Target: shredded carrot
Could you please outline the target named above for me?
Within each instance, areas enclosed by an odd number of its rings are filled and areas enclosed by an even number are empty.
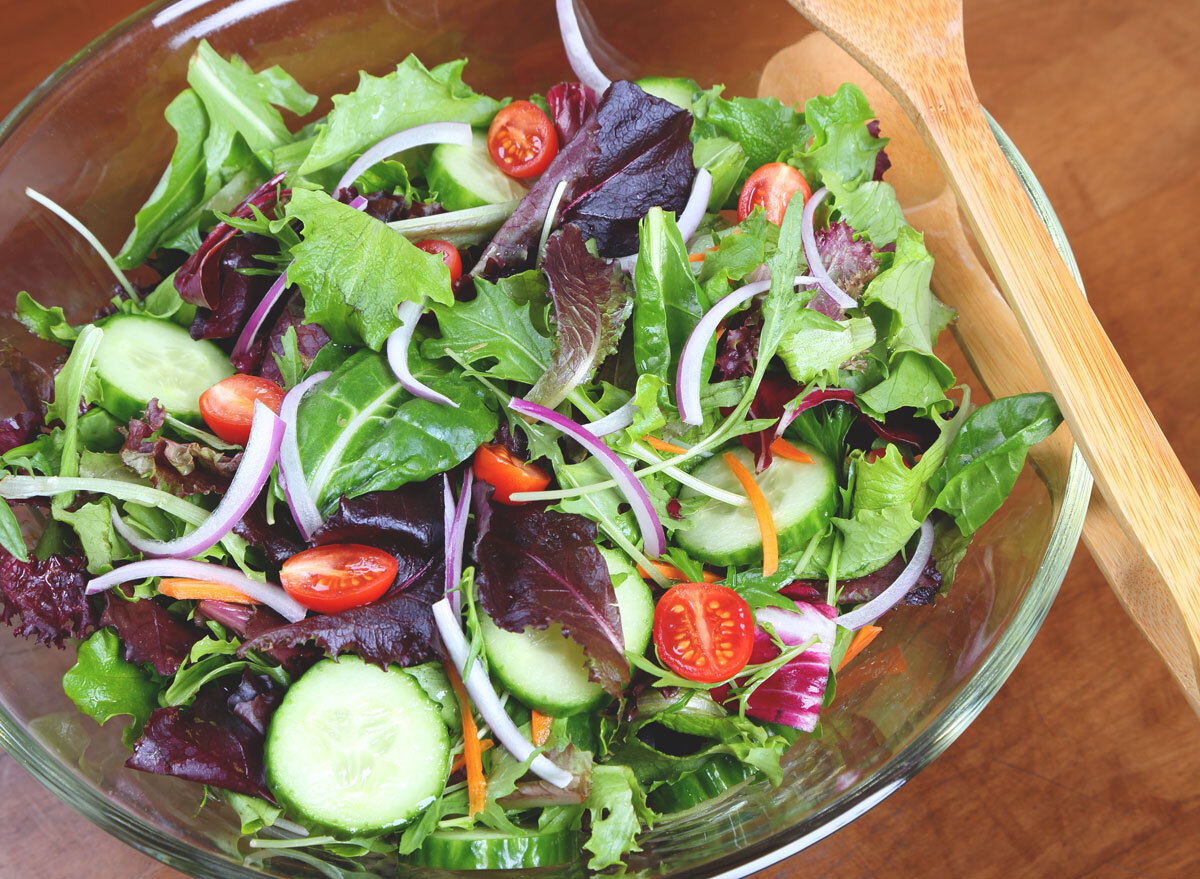
[[[689,450],[662,440],[650,435],[645,435],[642,439],[653,448],[659,451],[675,454],[685,454]]]
[[[690,579],[677,567],[667,563],[651,560],[650,562],[657,571],[669,580],[684,581]],[[704,582],[711,583],[719,582],[722,578],[718,574],[706,570],[702,573]],[[649,573],[638,563],[637,568],[640,577],[649,578]]]
[[[778,550],[777,535],[773,518],[765,497],[751,474],[731,452],[725,452],[723,457],[727,465],[741,484],[751,504],[761,533],[763,545],[763,576],[769,576],[775,573],[778,568]]]
[[[467,776],[469,799],[469,813],[471,817],[483,811],[486,805],[487,782],[483,772],[482,757],[482,748],[478,735],[478,730],[473,717],[469,700],[462,680],[456,668],[448,664],[445,668],[459,704],[462,721],[464,744],[463,759]]]
[[[865,648],[871,643],[883,629],[877,626],[867,625],[858,630],[851,641],[837,669],[838,673]]]
[[[791,444],[781,437],[778,437],[772,441],[770,448],[771,452],[779,457],[794,461],[801,463],[811,463],[813,459],[806,453]]]
[[[161,594],[177,599],[204,600],[222,601],[231,603],[255,605],[260,603],[231,587],[223,584],[200,580],[184,578],[165,578],[160,581],[158,589]]]
[[[702,252],[698,253],[689,254],[688,258],[689,262],[703,262],[706,258],[706,252]]]
[[[465,754],[459,754],[452,763],[450,770],[451,775],[460,770],[465,766]],[[480,750],[481,754],[492,748],[494,744],[491,739],[486,738],[479,740]]]
[[[552,716],[544,714],[536,710],[531,710],[532,732],[532,740],[535,746],[540,747],[545,744],[549,737],[553,720]]]

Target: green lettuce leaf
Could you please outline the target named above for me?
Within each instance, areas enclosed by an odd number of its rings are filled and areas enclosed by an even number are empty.
[[[7,501],[0,500],[0,547],[20,561],[25,562],[29,561],[28,549],[25,543],[18,520]]]
[[[585,806],[591,817],[591,832],[583,847],[592,854],[588,862],[589,869],[598,870],[622,863],[624,856],[633,851],[640,851],[636,839],[643,823],[650,827],[656,817],[646,804],[645,795],[630,767],[619,765],[595,765],[592,771],[592,787]]]
[[[747,174],[764,164],[786,158],[795,151],[800,149],[813,133],[802,114],[773,97],[757,98],[736,97],[729,99],[721,98],[722,86],[716,86],[698,100],[694,108],[697,123],[692,136],[697,139],[719,135],[738,142],[744,150],[748,160],[743,173]]]
[[[333,96],[334,106],[299,170],[299,174],[306,175],[355,156],[385,136],[423,123],[452,121],[485,126],[501,106],[496,100],[476,93],[462,81],[462,73],[466,60],[457,60],[427,70],[415,56],[410,55],[392,72],[380,78],[361,72],[358,87],[350,94]]]
[[[113,569],[114,562],[134,558],[136,554],[115,531],[112,522],[112,501],[106,497],[94,502],[85,504],[76,509],[52,508],[53,519],[68,525],[74,530],[86,557],[88,572],[95,575],[103,574]]]
[[[799,168],[812,188],[827,184],[826,175],[836,174],[846,186],[856,186],[872,179],[877,153],[887,144],[887,139],[874,137],[865,124],[876,117],[862,91],[852,83],[844,83],[833,95],[811,97],[805,104],[804,120],[811,129],[811,141],[798,147],[789,161]]]
[[[63,690],[79,710],[102,725],[112,718],[121,715],[129,716],[132,721],[122,735],[127,748],[138,738],[151,713],[157,706],[158,686],[143,669],[122,659],[120,639],[110,629],[101,629],[79,645],[77,663],[63,676]]]
[[[385,357],[369,351],[358,351],[342,363],[326,381],[306,395],[300,406],[298,438],[300,458],[318,508],[330,512],[342,495],[351,498],[368,492],[393,489],[411,481],[421,481],[445,471],[471,456],[479,445],[493,437],[498,419],[486,403],[486,391],[474,382],[464,382],[462,370],[428,360],[410,348],[409,363],[414,377],[460,404],[454,408],[413,397],[398,384]]]
[[[824,183],[829,189],[832,196],[832,206],[844,221],[858,232],[864,235],[877,247],[882,247],[895,241],[901,228],[906,224],[892,185],[882,181],[869,180],[859,183],[856,187],[848,186],[837,171],[829,170],[824,173]]]
[[[62,307],[44,307],[25,291],[21,291],[17,294],[15,306],[15,317],[31,333],[46,341],[70,347],[80,335],[82,328],[73,326],[66,320]]]
[[[779,346],[779,354],[793,379],[803,386],[816,379],[827,384],[836,384],[840,365],[871,347],[875,341],[875,329],[870,319],[865,317],[836,321],[812,309],[802,309],[794,317]]]
[[[305,299],[305,323],[320,323],[334,342],[344,345],[363,345],[380,351],[389,334],[399,326],[397,311],[400,302],[427,299],[449,305],[453,302],[449,271],[440,257],[423,252],[373,217],[337,202],[323,192],[295,189],[286,214],[304,224],[304,240],[292,249],[293,262],[288,270],[289,280],[299,286]]]
[[[693,160],[696,167],[707,169],[713,177],[712,190],[707,207],[710,212],[719,211],[729,203],[743,177],[748,158],[745,150],[739,142],[725,137],[700,137],[695,139],[693,146]]]

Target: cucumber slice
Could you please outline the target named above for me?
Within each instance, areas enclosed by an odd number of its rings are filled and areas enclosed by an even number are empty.
[[[678,813],[698,806],[725,793],[745,781],[757,775],[756,771],[731,755],[716,755],[695,771],[687,774],[674,782],[662,785],[648,795],[648,806],[661,813]]]
[[[578,860],[580,849],[577,832],[561,830],[517,836],[486,828],[468,829],[452,829],[435,830],[409,858],[413,865],[434,869],[450,870],[501,869],[531,869],[561,865]]]
[[[660,98],[689,111],[693,110],[695,97],[701,93],[702,89],[694,80],[687,78],[649,76],[638,79],[636,83],[646,93]]]
[[[836,510],[837,490],[835,470],[828,458],[810,446],[796,445],[812,457],[812,463],[800,463],[775,456],[770,467],[755,477],[773,515],[781,555],[802,547],[815,535],[823,530]],[[677,543],[695,559],[721,566],[748,564],[762,560],[762,541],[756,518],[750,506],[734,507],[711,499],[689,516],[693,524],[690,529],[678,531],[675,536]],[[715,455],[694,470],[695,478],[732,492],[742,493],[741,486],[721,455]],[[742,445],[729,449],[750,472],[754,471],[754,455]],[[697,492],[686,486],[680,493],[681,500],[695,497]]]
[[[555,716],[570,716],[588,711],[603,703],[608,696],[600,685],[588,679],[588,663],[582,647],[563,635],[560,625],[554,624],[543,630],[530,629],[517,633],[501,630],[486,614],[480,613],[480,623],[491,670],[507,689],[527,706]],[[653,620],[654,605],[650,589],[634,567],[618,552],[601,549],[613,581],[622,623],[622,630],[627,650],[638,653],[644,652],[649,643]]]
[[[207,389],[233,374],[234,370],[226,355],[213,342],[193,340],[186,329],[168,321],[133,315],[117,315],[103,323],[104,335],[95,357],[95,368],[100,381],[101,393],[98,404],[123,423],[141,414],[150,400],[155,398],[171,414],[186,421],[202,425],[198,398]]]
[[[399,669],[382,670],[353,656],[318,662],[289,689],[273,717],[267,735],[265,762],[268,786],[279,802],[297,815],[334,832],[355,835],[375,834],[399,827],[418,815],[443,791],[449,766],[450,739],[438,708],[412,676]]]
[[[528,190],[516,180],[501,172],[492,159],[486,144],[486,135],[476,130],[470,147],[444,143],[434,149],[426,171],[426,179],[431,193],[435,193],[438,201],[449,211],[453,211],[492,204],[500,204],[523,197]]]

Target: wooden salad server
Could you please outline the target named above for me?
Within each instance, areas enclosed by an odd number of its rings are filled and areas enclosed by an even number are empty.
[[[788,0],[845,50],[818,33],[777,54],[766,66],[758,91],[790,102],[833,91],[843,80],[862,85],[879,117],[894,163],[888,175],[912,225],[926,233],[926,244],[936,260],[935,283],[938,294],[962,316],[955,329],[977,373],[995,396],[1050,388],[1098,485],[1084,525],[1083,538],[1124,607],[1163,659],[1198,713],[1200,700],[1200,499],[1080,290],[991,133],[969,78],[963,44],[960,0],[910,0],[902,5],[853,0]],[[1061,432],[1032,451],[1034,463],[1045,472],[1057,470],[1060,484],[1071,440]],[[974,237],[1003,289],[1003,298],[977,258]],[[970,236],[959,218],[964,217],[975,233]]]

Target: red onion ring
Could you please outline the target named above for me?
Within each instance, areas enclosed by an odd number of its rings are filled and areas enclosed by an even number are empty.
[[[239,571],[217,564],[189,560],[167,559],[153,559],[126,564],[90,581],[85,590],[88,595],[100,593],[118,584],[155,577],[178,577],[222,584],[235,589],[248,597],[269,607],[291,622],[295,622],[305,617],[307,610],[296,602],[277,585],[253,580]]]
[[[603,74],[595,62],[586,44],[578,20],[573,0],[556,0],[556,9],[562,42],[571,68],[580,82],[601,94],[610,86],[611,80]]]
[[[838,616],[835,620],[837,625],[847,629],[854,630],[873,622],[902,600],[916,583],[931,556],[934,534],[933,526],[927,518],[920,526],[920,536],[918,544],[906,566],[894,582],[876,597],[846,614]]]
[[[444,596],[450,603],[456,619],[461,617],[461,595],[458,588],[463,566],[463,552],[473,478],[472,468],[468,466],[465,470],[458,503],[455,504],[447,475],[443,473],[444,495],[444,523],[446,564]]]
[[[280,415],[285,427],[279,453],[279,480],[290,510],[303,539],[307,542],[324,522],[308,488],[299,453],[297,416],[299,406],[306,392],[330,376],[332,372],[322,371],[311,376],[295,386],[286,394],[281,405]]]
[[[580,425],[551,409],[514,397],[508,405],[517,413],[551,425],[571,437],[591,453],[610,475],[631,505],[642,534],[644,550],[650,558],[657,558],[666,552],[665,532],[649,496],[634,473],[600,438]]]
[[[685,245],[695,234],[705,215],[712,190],[713,179],[708,169],[700,168],[696,173],[690,195],[676,222]],[[635,269],[638,256],[637,252],[618,259],[619,266],[627,273],[632,273]]]
[[[173,540],[161,541],[145,538],[124,522],[114,508],[112,514],[114,528],[129,545],[147,555],[160,558],[188,559],[203,553],[221,540],[241,519],[263,488],[277,459],[284,432],[284,422],[266,406],[256,400],[251,430],[240,465],[221,501],[204,522],[193,531]]]
[[[714,305],[699,321],[688,338],[681,353],[676,378],[676,400],[681,419],[687,424],[698,425],[703,423],[700,396],[702,378],[701,373],[705,352],[709,342],[721,322],[736,308],[754,296],[770,289],[772,281],[768,279],[747,284],[725,296]],[[813,283],[813,279],[807,276],[797,276],[794,281],[796,285]]]
[[[402,387],[414,396],[429,401],[458,408],[459,404],[446,396],[430,388],[413,377],[408,365],[408,349],[420,317],[424,310],[424,297],[419,301],[406,301],[399,306],[398,312],[400,326],[389,335],[386,342],[386,353],[389,364]]]
[[[367,169],[394,154],[419,146],[434,144],[453,144],[470,147],[472,140],[471,126],[465,123],[453,122],[437,122],[419,125],[385,137],[369,148],[353,162],[340,179],[335,189],[347,188]]]
[[[822,263],[815,239],[814,220],[816,209],[828,194],[827,187],[821,187],[805,202],[802,218],[802,242],[809,269],[819,287],[842,309],[857,307],[858,302],[840,289],[828,274]]]
[[[481,662],[473,662],[468,673],[463,673],[471,651],[456,616],[447,599],[443,598],[432,605],[433,616],[446,649],[461,675],[474,707],[490,728],[495,737],[518,762],[525,762],[535,752],[535,746],[521,734],[501,704]],[[531,761],[530,770],[556,787],[565,788],[573,782],[574,776],[556,765],[540,753]]]
[[[605,416],[582,426],[597,437],[605,436],[627,427],[633,423],[637,407],[634,401],[630,400],[622,406]]]

